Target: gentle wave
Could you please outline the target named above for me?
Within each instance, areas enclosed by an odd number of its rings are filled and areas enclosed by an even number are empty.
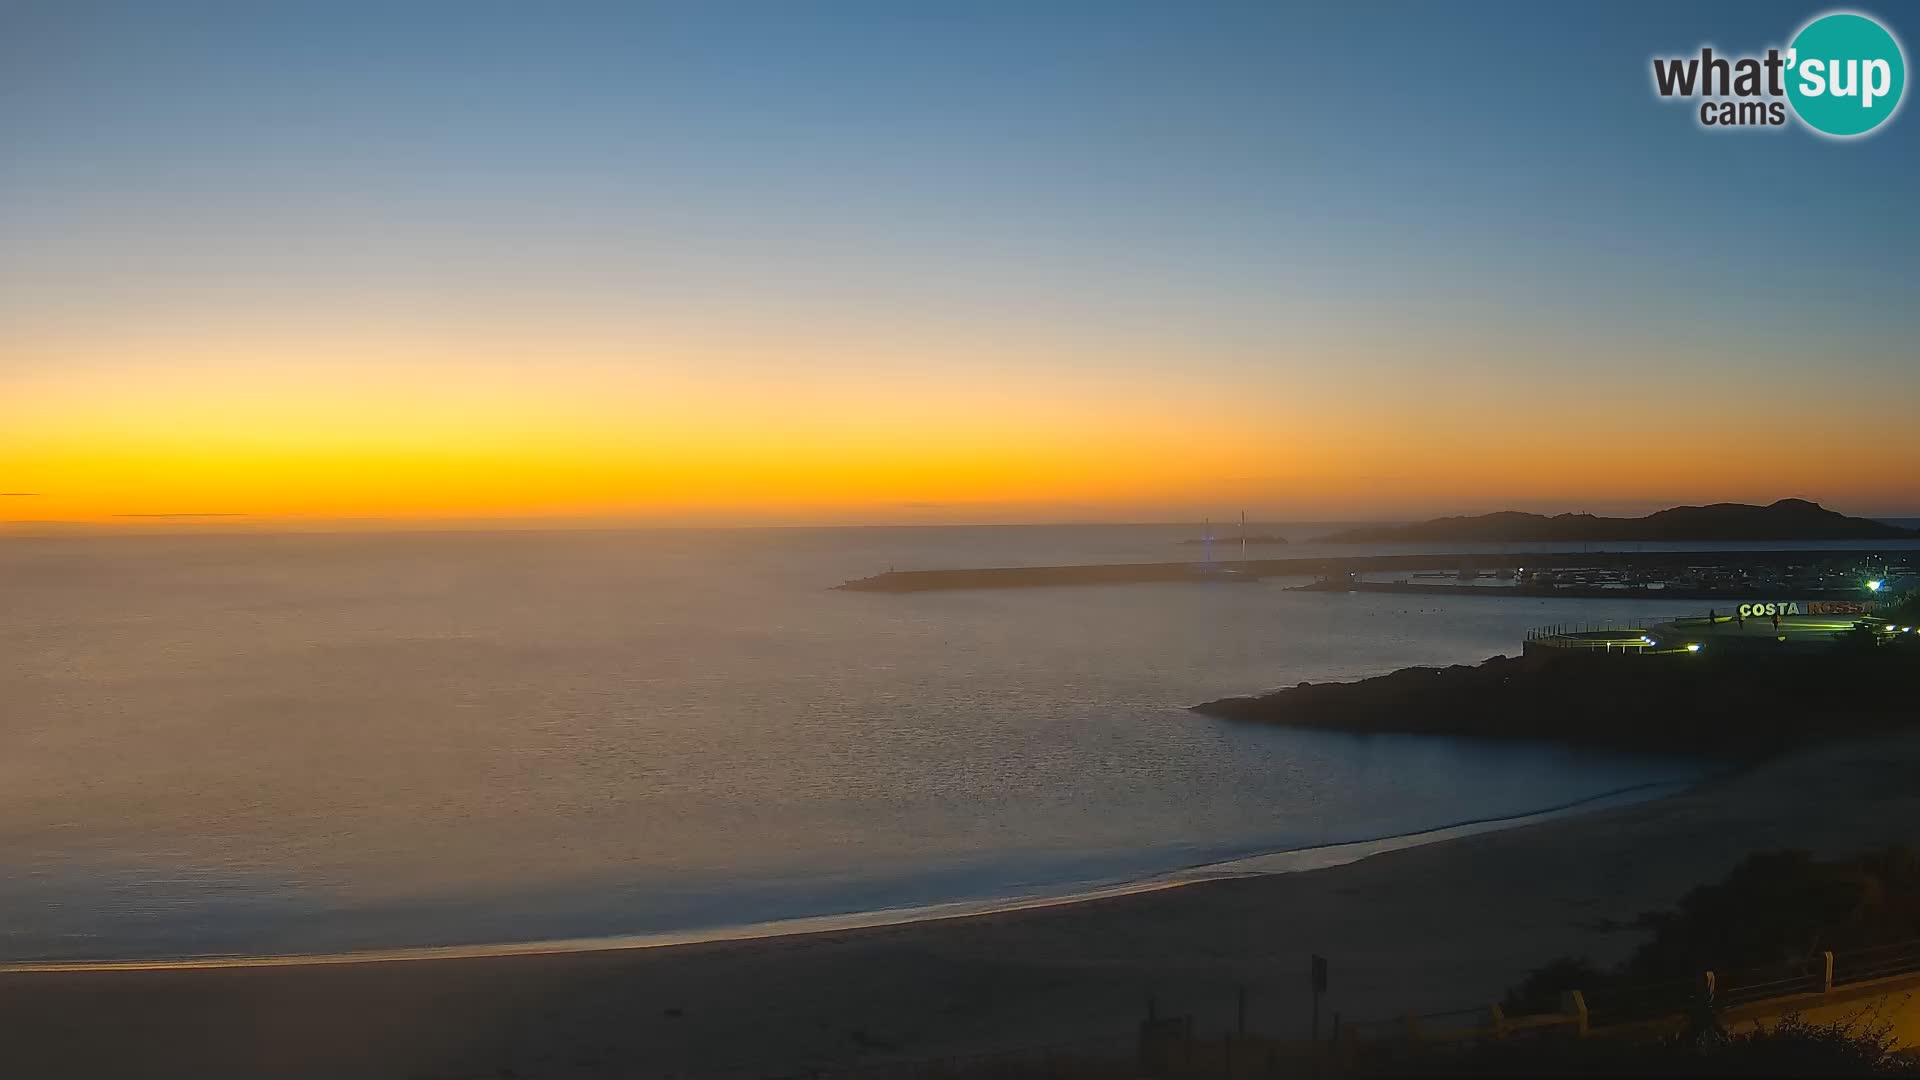
[[[209,955],[154,959],[0,964],[0,973],[94,972],[285,967],[548,955],[661,948],[682,945],[763,939],[891,926],[1063,906],[1165,890],[1211,881],[1310,871],[1348,864],[1378,854],[1557,819],[1579,813],[1650,801],[1687,790],[1689,781],[1656,781],[1627,786],[1519,815],[1471,820],[1406,834],[1262,853],[1200,864],[1131,881],[1059,893],[958,902],[778,920],[700,930],[495,943],[277,955]]]

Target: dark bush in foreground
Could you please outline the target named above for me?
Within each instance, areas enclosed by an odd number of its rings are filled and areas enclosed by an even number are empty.
[[[1507,1078],[1534,1077],[1703,1077],[1707,1078],[1920,1076],[1920,1065],[1898,1053],[1888,1028],[1855,1024],[1810,1024],[1789,1015],[1769,1030],[1733,1036],[1711,1031],[1660,1041],[1636,1042],[1603,1038],[1521,1041],[1484,1044],[1463,1052],[1412,1059],[1360,1074],[1376,1078],[1484,1077]]]
[[[1602,971],[1581,958],[1562,957],[1532,971],[1522,983],[1509,989],[1504,1006],[1513,1015],[1556,1011],[1562,990],[1584,990],[1591,1006],[1611,991],[1645,985],[1683,983],[1704,971],[1812,975],[1819,970],[1819,955],[1920,940],[1920,858],[1910,849],[1895,846],[1846,860],[1821,861],[1800,850],[1754,854],[1735,867],[1724,880],[1691,890],[1673,911],[1642,913],[1634,925],[1653,934],[1619,970]]]
[[[1847,860],[1820,861],[1799,850],[1751,855],[1720,882],[1696,888],[1683,897],[1676,911],[1641,917],[1656,934],[1629,962],[1629,974],[1641,978],[1665,978],[1715,967],[1723,970],[1792,963],[1826,950],[1838,952],[1920,938],[1920,861],[1910,849],[1895,847]]]
[[[1508,990],[1502,1005],[1507,1014],[1517,1016],[1558,1012],[1562,993],[1569,990],[1591,991],[1595,988],[1613,982],[1617,977],[1594,966],[1586,958],[1561,957],[1531,972],[1521,984]]]

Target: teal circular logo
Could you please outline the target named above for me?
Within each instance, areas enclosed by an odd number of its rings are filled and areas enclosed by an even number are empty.
[[[1815,19],[1802,29],[1789,46],[1787,95],[1796,114],[1811,127],[1830,136],[1849,137],[1869,133],[1894,114],[1901,100],[1905,78],[1904,55],[1897,40],[1876,20],[1854,13],[1834,13]]]

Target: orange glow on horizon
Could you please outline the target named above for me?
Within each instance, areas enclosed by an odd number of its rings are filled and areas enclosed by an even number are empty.
[[[13,358],[0,411],[0,492],[0,521],[141,524],[174,521],[406,521],[530,518],[792,523],[921,520],[1135,520],[1247,509],[1262,516],[1330,519],[1480,510],[1811,496],[1844,506],[1898,504],[1920,460],[1890,461],[1871,423],[1740,427],[1700,416],[1685,378],[1669,378],[1658,400],[1603,372],[1541,409],[1537,389],[1495,373],[1464,380],[1365,380],[1371,357],[1314,358],[1168,382],[1166,367],[1051,353],[916,352],[840,340],[703,343],[690,335],[645,343],[555,342],[542,354],[527,346],[370,348],[367,338],[291,347],[285,339],[199,348],[183,342],[147,342],[138,363],[120,359],[127,342],[71,341]],[[1795,412],[1861,416],[1858,403],[1807,401]],[[1761,416],[1784,389],[1757,382],[1743,391]]]

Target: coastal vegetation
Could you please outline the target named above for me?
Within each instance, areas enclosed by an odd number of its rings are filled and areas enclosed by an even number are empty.
[[[1635,986],[1664,985],[1696,979],[1702,971],[1779,972],[1810,970],[1823,952],[1841,953],[1920,942],[1920,854],[1909,847],[1894,846],[1839,860],[1820,860],[1801,850],[1751,854],[1720,881],[1693,888],[1672,910],[1644,912],[1633,921],[1610,929],[1649,933],[1648,939],[1623,963],[1610,971],[1594,967],[1586,957],[1560,957],[1536,969],[1509,991],[1502,1006],[1515,1016],[1557,1009],[1562,991],[1578,989],[1591,996]]]
[[[1768,1078],[1920,1076],[1920,1063],[1900,1051],[1894,1034],[1887,1025],[1858,1022],[1811,1023],[1792,1015],[1767,1028],[1734,1034],[1708,1029],[1690,1029],[1665,1039],[1641,1041],[1606,1039],[1523,1040],[1481,1043],[1460,1053],[1411,1058],[1363,1073],[1368,1077],[1613,1078]]]
[[[1351,683],[1305,683],[1256,697],[1229,697],[1195,706],[1195,711],[1224,719],[1368,734],[1392,733],[1535,740],[1646,752],[1753,760],[1809,743],[1913,727],[1917,718],[1913,705],[1916,635],[1906,635],[1895,645],[1803,653],[1773,650],[1685,653],[1654,656],[1540,655],[1518,659],[1496,656],[1474,666],[1411,668]]]
[[[1650,936],[1626,961],[1608,970],[1597,967],[1584,957],[1564,956],[1544,964],[1507,992],[1502,1008],[1512,1016],[1554,1011],[1567,991],[1580,990],[1589,1004],[1651,995],[1691,1015],[1685,1029],[1664,1038],[1525,1041],[1481,1044],[1461,1053],[1402,1062],[1380,1076],[1843,1076],[1920,1075],[1920,1059],[1899,1050],[1892,1029],[1869,1017],[1816,1025],[1791,1014],[1766,1029],[1731,1034],[1722,1027],[1712,1001],[1698,990],[1702,971],[1817,978],[1824,952],[1906,956],[1920,935],[1920,854],[1897,845],[1847,859],[1821,860],[1799,849],[1755,854],[1740,863],[1722,880],[1690,890],[1673,910],[1648,912],[1618,929],[1646,932]]]

